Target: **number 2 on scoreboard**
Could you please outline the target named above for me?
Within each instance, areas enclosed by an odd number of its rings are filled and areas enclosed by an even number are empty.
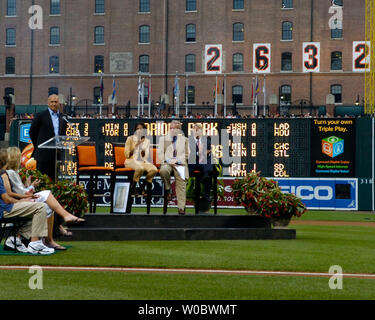
[[[205,73],[214,73],[214,74],[218,73],[222,73],[222,45],[206,45],[205,69]]]

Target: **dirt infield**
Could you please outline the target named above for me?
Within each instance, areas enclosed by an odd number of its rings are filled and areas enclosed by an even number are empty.
[[[358,226],[371,227],[375,227],[375,222],[369,222],[349,221],[321,221],[307,220],[309,221],[303,220],[292,220],[289,225],[306,225],[327,226]]]
[[[247,270],[221,270],[199,269],[171,269],[149,268],[132,268],[110,267],[91,267],[69,266],[41,266],[43,271],[71,271],[75,272],[79,271],[88,272],[113,272],[136,273],[174,274],[200,274],[223,275],[245,275],[252,276],[250,275],[267,276],[281,276],[314,277],[332,277],[333,275],[337,276],[340,274],[309,272],[277,271]],[[355,274],[345,273],[341,275],[345,278],[368,279],[375,280],[375,274]],[[28,270],[31,266],[0,266],[0,271],[13,270]]]

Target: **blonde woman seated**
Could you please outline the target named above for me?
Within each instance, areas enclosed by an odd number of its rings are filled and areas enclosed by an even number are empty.
[[[128,137],[125,144],[125,157],[126,159],[124,164],[126,168],[132,168],[135,172],[133,177],[133,181],[131,185],[130,191],[132,195],[136,196],[139,194],[146,195],[145,188],[147,184],[151,184],[153,179],[157,172],[157,168],[153,164],[148,161],[149,157],[150,141],[146,137],[146,126],[142,123],[138,123],[134,135]],[[136,185],[142,175],[145,171],[147,172],[145,181],[140,188],[141,189],[136,190]]]
[[[44,190],[34,194],[35,188],[33,188],[39,184],[39,180],[35,180],[30,185],[30,178],[26,183],[30,186],[26,187],[22,182],[22,180],[18,173],[21,161],[21,151],[16,147],[11,147],[7,149],[8,155],[8,160],[6,168],[6,172],[9,178],[11,185],[9,186],[5,185],[8,194],[13,197],[18,199],[27,198],[31,196],[35,199],[36,202],[41,202],[45,204],[47,213],[48,231],[48,236],[45,240],[46,246],[53,248],[56,250],[65,250],[66,248],[59,245],[53,240],[53,231],[54,217],[53,212],[55,212],[62,217],[67,224],[78,224],[86,221],[71,214],[64,209],[49,190]]]

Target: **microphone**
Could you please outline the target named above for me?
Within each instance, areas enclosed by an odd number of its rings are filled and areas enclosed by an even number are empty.
[[[72,128],[73,124],[66,118],[68,117],[64,114],[63,116],[62,114],[62,119],[68,123],[66,124],[69,124]],[[81,138],[80,134],[79,129],[77,128],[76,132],[79,138],[80,136]]]

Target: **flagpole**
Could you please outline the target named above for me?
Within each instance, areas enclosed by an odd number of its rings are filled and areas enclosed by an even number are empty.
[[[100,85],[101,83],[100,98],[100,111],[99,109],[100,119],[102,116],[102,111],[103,95],[103,81],[102,74],[101,72]]]
[[[218,117],[217,116],[217,90],[218,80],[218,76],[216,72],[216,78],[215,93],[215,103],[214,118]]]
[[[252,97],[253,113],[254,118],[255,116],[255,94],[254,90],[255,92],[254,88],[255,90],[254,85],[254,78],[252,78],[252,91],[253,95]]]
[[[264,99],[264,105],[263,112],[264,118],[266,115],[266,76],[264,73],[264,83],[263,87]]]
[[[114,115],[114,96],[112,93],[112,115]],[[115,81],[114,83],[115,79],[115,77],[113,74],[113,90],[115,90]]]
[[[187,117],[188,113],[188,75],[186,72],[186,76],[185,81],[186,79],[185,88],[185,114]]]
[[[139,118],[140,114],[140,98],[141,82],[141,78],[139,75],[138,84],[138,92],[137,107],[137,115]]]
[[[141,82],[142,82],[141,89],[141,107],[142,107],[141,111],[141,115],[144,116],[144,77]]]
[[[226,76],[224,73],[224,117],[226,117]]]
[[[148,97],[148,110],[149,118],[151,118],[151,95],[152,91],[151,84],[151,74],[149,75],[149,79],[148,94],[149,92]]]

